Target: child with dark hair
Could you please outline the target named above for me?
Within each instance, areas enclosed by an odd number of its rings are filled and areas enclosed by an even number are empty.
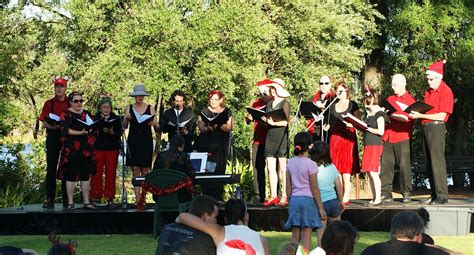
[[[288,220],[285,225],[285,229],[291,229],[292,233],[291,241],[297,242],[301,244],[305,250],[311,249],[311,234],[313,230],[323,226],[321,220],[326,220],[326,214],[321,201],[320,191],[318,185],[318,167],[316,163],[310,159],[308,151],[312,148],[312,136],[306,132],[299,132],[294,139],[294,157],[289,160],[287,166],[287,183],[286,187],[287,193],[290,199],[288,212],[289,216]]]
[[[347,221],[336,221],[329,224],[326,229],[322,237],[321,244],[322,249],[328,254],[347,255],[351,255],[353,252],[355,244],[359,237],[357,230],[353,227],[351,223]]]
[[[321,141],[317,141],[313,143],[312,149],[309,152],[311,159],[317,163],[318,167],[318,184],[324,209],[327,215],[327,220],[322,221],[323,226],[317,230],[317,236],[318,244],[321,245],[321,239],[327,225],[334,221],[339,220],[345,206],[343,202],[343,191],[341,177],[336,167],[332,164],[329,147],[327,143]]]
[[[248,227],[249,216],[245,202],[240,199],[230,199],[225,206],[225,217],[227,224],[231,224],[223,227],[215,223],[206,222],[196,216],[189,213],[181,213],[176,220],[177,223],[183,224],[204,232],[211,236],[217,248],[216,255],[227,255],[242,254],[242,250],[248,254],[265,255],[269,254],[269,250],[267,240],[257,232]]]
[[[417,214],[420,216],[423,221],[423,224],[426,230],[428,224],[430,220],[430,216],[429,212],[424,208],[422,207],[417,210]],[[434,244],[434,241],[432,237],[425,233],[423,233],[422,236],[422,243],[433,244]]]

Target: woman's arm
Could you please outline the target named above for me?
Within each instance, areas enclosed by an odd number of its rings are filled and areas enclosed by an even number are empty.
[[[336,192],[341,208],[344,208],[345,206],[343,202],[343,187],[342,185],[340,176],[338,174],[335,179],[335,186]]]
[[[84,129],[80,131],[75,130],[70,128],[68,128],[68,134],[71,135],[81,136],[82,135],[88,135],[89,133],[88,131]]]
[[[310,174],[310,186],[313,197],[318,207],[320,215],[322,221],[326,220],[326,213],[323,206],[321,199],[320,191],[319,189],[317,177],[317,173],[313,173],[315,174]]]
[[[260,236],[260,240],[264,250],[264,254],[267,255],[271,254],[270,253],[270,251],[267,239],[261,235]]]
[[[287,168],[286,175],[286,189],[287,199],[289,200],[291,198],[292,188],[292,184],[291,177]]]
[[[377,128],[370,128],[370,127],[366,130],[374,134],[378,135],[383,136],[383,135],[385,131],[385,121],[383,116],[381,116],[377,118]]]
[[[231,116],[226,123],[226,124],[221,125],[220,128],[222,131],[227,132],[231,132],[233,128],[234,124],[234,118],[235,117]]]
[[[176,224],[177,223],[183,224],[201,231],[211,236],[213,240],[215,245],[217,246],[223,241],[225,236],[225,232],[224,227],[214,223],[211,223],[204,221],[200,218],[196,216],[189,213],[181,213],[176,220]]]
[[[126,107],[124,112],[125,112],[123,123],[124,130],[125,129],[127,129],[129,124],[129,122],[131,118],[130,109],[132,107]]]

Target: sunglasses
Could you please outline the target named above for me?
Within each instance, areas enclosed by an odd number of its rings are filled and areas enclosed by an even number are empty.
[[[320,82],[319,85],[328,85],[331,83],[327,82]]]
[[[71,102],[76,103],[82,103],[85,101],[82,99],[78,99],[80,100],[74,100]]]
[[[346,90],[339,90],[336,92],[341,93],[346,92]]]

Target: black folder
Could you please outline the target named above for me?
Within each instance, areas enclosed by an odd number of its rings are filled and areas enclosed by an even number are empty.
[[[425,113],[433,108],[433,106],[432,106],[420,101],[417,101],[409,106],[404,110],[406,113],[410,113],[413,111],[421,113]]]
[[[313,118],[313,117],[312,113],[316,114],[320,112],[321,110],[311,101],[302,101],[300,107],[300,112],[302,116],[309,119]]]
[[[261,110],[249,107],[246,107],[248,113],[251,114],[254,120],[262,121],[262,117],[264,116],[267,118],[272,118],[273,121],[278,121],[287,120],[288,118],[286,115],[286,114],[282,108],[273,111],[267,112]]]
[[[202,119],[206,125],[212,126],[216,125],[220,126],[226,123],[227,123],[228,119],[229,119],[227,115],[227,110],[224,110],[224,111],[215,116],[208,116],[202,112],[200,114]]]

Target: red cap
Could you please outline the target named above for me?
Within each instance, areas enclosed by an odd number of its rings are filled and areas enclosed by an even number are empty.
[[[65,87],[67,87],[67,84],[68,80],[63,78],[63,77],[59,78],[56,78],[54,81],[54,85],[59,85]]]

